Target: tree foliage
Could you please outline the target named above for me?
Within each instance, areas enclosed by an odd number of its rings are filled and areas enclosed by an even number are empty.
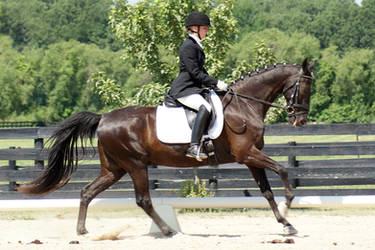
[[[334,48],[330,48],[328,52],[323,54],[321,66],[316,74],[324,76],[316,80],[315,92],[312,99],[313,109],[315,111],[311,116],[318,121],[333,122],[375,122],[375,80],[374,76],[375,56],[372,50],[365,49],[355,50],[351,50],[347,52],[341,57],[338,56],[338,52]]]
[[[373,48],[375,36],[375,21],[374,14],[375,0],[362,0],[362,7],[355,4],[353,0],[281,0],[277,1],[273,0],[254,0],[250,1],[244,0],[240,0],[234,11],[236,17],[239,21],[241,29],[244,34],[250,31],[260,31],[270,28],[277,28],[288,33],[293,32],[302,32],[307,33],[317,38],[321,44],[321,48],[326,48],[332,45],[338,46],[339,50],[344,50],[348,47],[361,48]]]
[[[54,1],[32,0],[23,1],[5,0],[1,0],[0,11],[0,21],[1,33],[9,35],[13,38],[15,46],[23,47],[28,46],[42,47],[56,42],[74,40],[85,43],[94,43],[102,47],[106,46],[112,37],[109,32],[108,19],[108,10],[113,0],[58,0]]]
[[[2,48],[2,52],[0,56],[0,65],[3,69],[0,73],[0,86],[4,91],[0,92],[1,106],[0,118],[16,117],[34,120],[51,121],[57,121],[67,117],[73,113],[83,109],[96,110],[101,110],[103,106],[96,95],[92,91],[92,86],[86,83],[92,72],[105,71],[114,79],[119,80],[128,77],[130,66],[124,67],[126,64],[121,61],[120,56],[120,52],[112,52],[108,50],[102,50],[95,45],[86,45],[75,41],[58,43],[51,45],[47,50],[35,49],[25,51],[21,54],[12,47],[11,38],[2,36],[0,42]]]

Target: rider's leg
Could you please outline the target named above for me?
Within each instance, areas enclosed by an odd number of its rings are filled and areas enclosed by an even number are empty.
[[[211,105],[199,94],[192,94],[190,95],[178,98],[177,100],[183,105],[195,110],[198,111],[202,104],[203,105],[204,105],[208,111],[209,112],[211,112]]]
[[[199,110],[192,130],[192,133],[190,146],[186,153],[186,156],[197,159],[198,161],[202,161],[203,159],[207,159],[207,155],[205,153],[201,152],[200,151],[200,143],[204,132],[207,125],[208,119],[210,114],[207,110],[204,105],[202,105]]]
[[[197,116],[195,122],[193,126],[190,146],[186,153],[186,156],[197,159],[198,161],[202,161],[202,160],[207,158],[206,154],[200,151],[200,144],[202,136],[206,128],[208,121],[210,115],[211,107],[207,101],[200,95],[195,94],[185,97],[177,99],[183,104],[194,109],[198,110]]]

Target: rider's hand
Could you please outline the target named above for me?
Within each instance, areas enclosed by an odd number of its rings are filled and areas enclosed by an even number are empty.
[[[218,90],[223,91],[227,91],[228,85],[222,81],[220,80],[218,80],[217,86],[216,86]]]

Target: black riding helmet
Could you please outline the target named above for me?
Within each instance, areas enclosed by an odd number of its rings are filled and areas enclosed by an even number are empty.
[[[190,13],[186,20],[185,25],[186,28],[187,26],[187,29],[194,33],[198,33],[198,37],[201,39],[199,32],[200,30],[200,26],[210,26],[210,21],[209,17],[205,14],[201,12],[196,11],[192,11],[194,12]],[[198,26],[198,32],[194,31],[190,29],[190,26]]]
[[[187,18],[185,23],[185,27],[194,26],[210,26],[210,21],[209,17],[205,14],[201,12],[195,11],[193,11]]]

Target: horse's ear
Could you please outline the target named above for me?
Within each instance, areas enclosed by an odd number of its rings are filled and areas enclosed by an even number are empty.
[[[306,57],[303,61],[302,66],[303,72],[304,74],[308,74],[310,72],[308,68],[308,60]]]
[[[308,67],[309,72],[313,72],[312,71],[316,63],[316,61],[315,61],[310,65]]]

